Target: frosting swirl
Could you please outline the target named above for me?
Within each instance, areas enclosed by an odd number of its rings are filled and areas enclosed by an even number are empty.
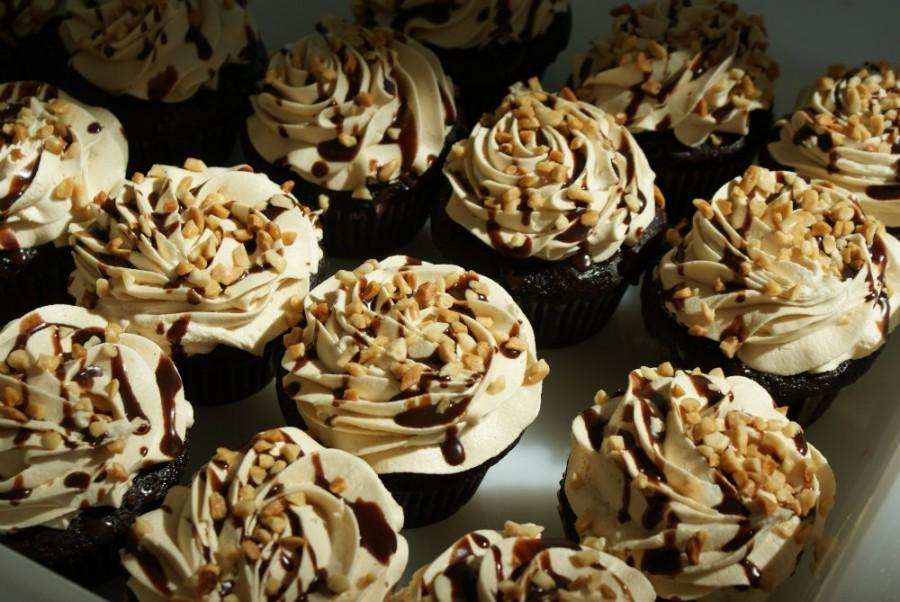
[[[668,363],[656,369],[644,368],[630,372],[627,390],[611,398],[598,392],[597,403],[572,421],[572,445],[564,491],[575,514],[578,534],[606,538],[607,550],[641,569],[649,578],[661,599],[690,600],[720,595],[722,599],[760,599],[759,588],[768,594],[793,571],[802,551],[821,535],[836,492],[833,473],[822,455],[805,440],[802,430],[777,410],[771,396],[757,383],[742,377],[724,377],[718,368],[708,373],[674,371]]]
[[[409,585],[391,598],[392,602],[473,600],[491,601],[502,600],[617,600],[639,602],[651,602],[657,599],[651,585],[639,571],[628,566],[617,558],[603,552],[599,540],[589,540],[579,545],[566,540],[541,539],[542,528],[533,524],[519,525],[508,521],[503,532],[491,530],[478,530],[463,536],[431,563],[417,571]]]
[[[568,0],[467,0],[451,3],[434,0],[353,0],[353,11],[361,23],[374,23],[406,33],[421,42],[440,48],[458,49],[481,48],[494,44],[525,43],[546,33],[558,14],[569,11]]]
[[[866,64],[857,69],[848,70],[841,66],[833,66],[828,75],[817,79],[815,88],[808,91],[799,104],[800,108],[789,117],[776,123],[779,139],[767,145],[770,155],[778,162],[807,177],[825,179],[855,194],[864,211],[892,228],[900,227],[900,84],[897,79],[897,72],[886,63],[878,65]]]
[[[66,0],[67,13],[60,28],[60,37],[71,55],[71,68],[97,87],[113,95],[128,95],[139,99],[169,103],[183,102],[204,88],[216,90],[220,71],[227,65],[244,62],[255,57],[259,43],[258,35],[242,2],[203,0],[193,2],[181,0]]]
[[[772,82],[778,77],[778,67],[767,55],[768,40],[762,17],[745,15],[735,4],[718,0],[665,0],[644,5],[636,9],[628,4],[613,10],[614,23],[612,36],[608,40],[596,41],[588,53],[578,58],[573,80],[578,94],[613,115],[633,132],[672,130],[678,141],[689,146],[698,146],[710,139],[715,145],[719,140],[717,134],[748,134],[750,112],[759,109],[770,109],[772,105]]]
[[[112,114],[104,109],[82,105],[50,85],[36,82],[12,82],[0,84],[0,215],[0,250],[11,251],[54,243],[59,247],[65,244],[69,224],[74,221],[89,222],[93,213],[90,201],[98,194],[110,192],[124,179],[128,154],[126,141],[119,122]]]
[[[63,0],[0,0],[0,41],[11,35],[13,39],[19,38],[38,33],[50,19],[62,13],[63,5]]]
[[[258,434],[239,452],[220,448],[216,456],[195,475],[190,487],[177,486],[170,490],[162,508],[141,516],[132,528],[122,562],[131,577],[128,584],[139,602],[151,602],[187,598],[213,602],[287,600],[353,600],[381,602],[401,576],[408,558],[407,542],[400,534],[404,513],[366,463],[340,450],[324,449],[303,432],[293,428],[283,428]]]
[[[372,198],[363,191],[369,183],[386,183],[421,176],[441,153],[456,116],[452,85],[433,53],[410,38],[384,28],[369,30],[330,16],[319,22],[315,32],[287,46],[273,56],[258,95],[251,97],[254,111],[246,124],[252,146],[266,161],[287,166],[306,180],[336,191],[354,191],[359,198]]]
[[[121,328],[79,307],[57,305],[44,307],[8,324],[0,333],[0,462],[0,529],[6,530],[40,525],[52,528],[66,528],[70,519],[83,508],[98,506],[120,506],[136,475],[147,467],[172,460],[183,452],[186,433],[193,423],[193,409],[184,397],[181,380],[171,360],[152,342],[136,335],[120,334]]]
[[[203,354],[222,344],[261,355],[266,344],[296,323],[312,274],[317,273],[322,254],[317,242],[321,234],[314,217],[294,196],[261,174],[254,174],[249,167],[208,168],[196,159],[188,159],[185,169],[168,166],[154,166],[146,177],[140,174],[115,197],[100,203],[96,223],[87,229],[72,228],[76,269],[69,291],[80,303],[122,323],[127,329],[143,335],[175,354]]]
[[[823,181],[809,181],[790,172],[772,172],[752,165],[745,174],[724,185],[709,203],[698,201],[691,232],[661,259],[658,272],[666,308],[695,336],[703,336],[720,342],[723,353],[759,371],[783,375],[831,371],[845,361],[869,355],[883,344],[889,332],[896,326],[900,289],[900,242],[885,233],[883,224],[865,216],[853,197]]]
[[[593,262],[605,261],[624,245],[633,246],[656,215],[656,195],[653,172],[632,136],[596,107],[578,100],[568,89],[558,95],[545,93],[534,79],[529,88],[517,83],[494,115],[483,117],[468,139],[454,145],[444,170],[454,189],[446,210],[450,217],[492,248],[509,255],[557,261],[571,257],[587,256]]]
[[[330,447],[347,450],[369,462],[379,473],[408,472],[455,473],[477,466],[508,448],[535,418],[540,405],[541,381],[550,370],[543,360],[536,360],[535,341],[530,324],[510,296],[496,282],[453,265],[434,265],[396,256],[379,263],[371,260],[353,272],[341,271],[314,289],[305,300],[306,325],[286,336],[284,391],[296,401],[300,414],[315,437]]]

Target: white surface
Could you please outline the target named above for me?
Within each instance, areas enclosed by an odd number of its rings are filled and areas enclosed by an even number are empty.
[[[808,431],[808,438],[832,462],[838,481],[838,498],[826,530],[839,541],[815,578],[804,561],[794,578],[781,587],[772,599],[777,602],[891,601],[900,599],[900,482],[900,406],[897,393],[900,375],[894,367],[900,360],[900,341],[894,339],[861,382],[845,390],[826,415]],[[597,388],[612,390],[624,385],[627,371],[642,364],[655,364],[663,359],[646,334],[640,319],[638,291],[631,289],[606,329],[577,347],[541,353],[551,365],[551,375],[545,384],[542,413],[515,450],[490,472],[473,500],[455,516],[432,527],[406,532],[412,552],[407,574],[431,559],[463,533],[471,529],[498,527],[507,519],[546,524],[548,534],[561,534],[555,498],[568,451],[570,420],[590,403]],[[790,109],[800,86],[808,84],[828,63],[887,58],[899,62],[897,26],[900,21],[900,1],[860,2],[825,0],[816,3],[779,1],[743,2],[746,9],[766,15],[771,41],[771,52],[783,69],[777,88],[777,112],[782,113]],[[251,399],[222,408],[198,408],[193,440],[191,471],[207,460],[217,445],[237,446],[259,430],[283,424],[271,386]],[[270,51],[310,31],[317,17],[330,12],[349,16],[349,0],[256,0],[251,4]],[[0,573],[5,578],[0,600],[99,600],[0,546]],[[572,0],[576,17],[572,42],[545,78],[545,87],[558,87],[567,79],[575,54],[584,48],[589,38],[605,34],[610,26],[606,11],[618,2]],[[425,230],[405,251],[428,259],[437,259]],[[109,600],[122,600],[121,581],[107,585],[99,593]],[[337,262],[328,262],[329,273],[338,267]]]

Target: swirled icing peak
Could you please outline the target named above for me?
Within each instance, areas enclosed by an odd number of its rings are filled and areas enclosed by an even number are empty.
[[[407,34],[421,42],[440,48],[457,49],[482,48],[494,44],[527,43],[543,34],[549,29],[557,15],[569,10],[568,0],[464,0],[457,2],[448,2],[437,0],[354,0],[353,5],[354,14],[361,23],[375,23]]]
[[[550,369],[536,355],[532,327],[510,296],[495,282],[453,265],[434,265],[403,257],[391,257],[379,263],[372,259],[353,272],[341,271],[314,289],[305,301],[306,325],[286,336],[284,390],[295,399],[301,416],[315,436],[329,446],[347,450],[369,462],[380,473],[412,471],[438,473],[458,472],[478,465],[509,447],[535,417],[540,404],[541,382]]]
[[[120,506],[136,475],[148,467],[172,460],[183,452],[186,433],[193,423],[193,409],[184,397],[181,380],[171,359],[156,345],[143,337],[121,333],[120,327],[76,306],[59,305],[42,307],[7,325],[0,334],[0,530],[38,526],[66,528],[71,517],[82,509],[97,506]]]
[[[267,343],[285,331],[299,318],[302,299],[321,260],[317,219],[291,193],[246,166],[231,168],[209,168],[196,159],[189,159],[183,168],[155,165],[146,176],[138,174],[118,195],[99,202],[97,220],[89,229],[73,228],[76,270],[69,290],[79,303],[120,321],[127,329],[144,335],[174,353],[205,353],[220,343],[259,355]]]
[[[366,463],[340,450],[325,449],[299,429],[283,428],[260,433],[239,451],[219,448],[215,457],[197,472],[189,487],[178,486],[170,490],[162,508],[139,517],[130,533],[122,564],[131,575],[128,586],[140,602],[199,598],[211,602],[244,602],[322,600],[382,602],[401,576],[409,556],[406,540],[398,533],[403,525],[403,512]]]
[[[566,601],[570,602],[612,600],[636,602],[653,602],[656,598],[653,588],[643,575],[614,556],[603,552],[601,542],[590,538],[581,544],[541,537],[542,527],[531,524],[521,525],[508,521],[503,532],[488,530],[473,531],[462,537],[433,561],[416,572],[409,585],[392,597],[391,602],[411,602],[429,600],[436,602],[469,601],[527,600]]]
[[[71,56],[71,67],[92,84],[113,95],[126,95],[145,100],[172,103],[186,101],[202,89],[216,89],[222,67],[254,59],[258,51],[258,35],[242,2],[229,0],[67,0],[67,12],[60,29],[60,35]]]
[[[54,243],[65,244],[69,223],[89,223],[95,213],[91,201],[96,195],[111,192],[124,180],[128,153],[127,144],[118,120],[104,109],[82,105],[50,85],[37,82],[11,82],[0,84],[0,250],[11,251]]]
[[[442,152],[446,138],[457,118],[452,84],[433,53],[407,36],[382,27],[369,30],[332,17],[318,22],[315,32],[287,46],[273,56],[259,94],[251,98],[254,111],[247,123],[249,139],[256,150],[266,161],[287,166],[305,180],[335,191],[354,191],[359,198],[372,198],[365,192],[367,184],[406,181],[421,175]]]
[[[825,179],[855,194],[865,212],[877,218],[891,228],[900,227],[900,86],[896,70],[886,63],[866,64],[854,70],[835,64],[800,101],[798,110],[787,118],[776,123],[779,139],[769,144],[768,151],[776,161],[808,177]]]
[[[444,170],[454,189],[446,210],[449,216],[489,246],[508,255],[555,260],[585,257],[587,261],[600,262],[610,257],[624,245],[633,246],[654,217],[662,199],[654,185],[654,176],[644,155],[629,133],[596,107],[578,100],[567,88],[559,94],[546,93],[534,78],[527,86],[516,84],[494,115],[485,115],[467,139],[454,145]]]
[[[575,527],[581,536],[605,537],[608,550],[647,574],[661,600],[760,599],[791,574],[802,552],[820,536],[835,496],[834,474],[820,453],[807,443],[799,426],[786,418],[761,386],[744,377],[725,377],[718,368],[709,373],[674,371],[670,364],[631,371],[625,391],[611,398],[599,391],[596,405],[584,411],[572,423],[572,448],[565,484],[565,494],[576,516]]]
[[[767,55],[768,40],[762,17],[745,15],[734,3],[717,0],[665,0],[635,7],[625,5],[613,10],[614,23],[612,37],[594,42],[590,51],[578,59],[574,76],[577,93],[613,115],[633,132],[672,130],[679,141],[688,146],[697,146],[710,139],[715,145],[719,140],[718,134],[748,134],[750,112],[759,109],[770,109],[772,104],[772,83],[778,76],[778,67]]]
[[[719,341],[723,352],[757,370],[782,375],[831,371],[844,361],[867,356],[880,347],[896,324],[900,289],[900,242],[885,233],[882,223],[864,214],[853,197],[823,181],[809,181],[791,172],[775,172],[751,166],[746,173],[723,186],[709,203],[697,199],[692,228],[683,239],[674,232],[675,247],[659,263],[659,277],[667,309],[694,335]]]

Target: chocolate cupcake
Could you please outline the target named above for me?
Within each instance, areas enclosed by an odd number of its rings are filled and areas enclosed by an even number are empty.
[[[118,549],[124,544],[126,532],[136,516],[157,506],[180,477],[186,462],[186,436],[193,422],[193,409],[185,399],[179,375],[170,358],[156,345],[143,337],[121,333],[121,328],[81,308],[64,305],[43,307],[7,325],[0,333],[0,452],[3,480],[0,484],[0,543],[83,585],[97,585],[119,571]]]
[[[384,600],[403,573],[409,555],[406,540],[398,533],[403,525],[403,513],[367,464],[345,452],[323,448],[299,429],[283,428],[257,434],[238,452],[219,447],[216,456],[196,473],[189,487],[179,486],[171,490],[162,508],[140,517],[132,528],[122,561],[131,576],[128,584],[135,600],[142,602],[177,600],[212,600],[248,602],[322,600]]]
[[[31,81],[0,83],[0,254],[0,326],[41,305],[71,301],[65,290],[72,265],[67,229],[72,222],[89,223],[95,213],[91,201],[98,195],[103,196],[117,188],[124,179],[127,160],[127,144],[115,117],[104,109],[82,105],[50,85]]]
[[[265,52],[243,2],[214,2],[192,3],[186,0],[172,0],[165,2],[118,0],[67,0],[67,13],[58,32],[66,50],[60,60],[68,60],[69,66],[61,76],[61,84],[79,99],[108,108],[114,112],[124,124],[129,137],[132,170],[146,170],[154,163],[180,164],[188,157],[199,157],[211,164],[221,164],[231,155],[251,85],[264,70]]]
[[[247,121],[243,148],[250,164],[279,181],[293,180],[301,198],[315,200],[325,212],[321,217],[328,255],[371,257],[395,248],[413,237],[426,221],[431,202],[446,185],[439,173],[447,150],[457,135],[457,116],[451,84],[433,53],[406,36],[383,28],[368,30],[332,17],[318,22],[315,32],[284,48],[273,56],[264,80],[259,85],[259,93],[251,98],[253,110]]]
[[[0,82],[8,82],[22,80],[54,81],[54,75],[59,71],[58,58],[61,44],[56,33],[60,18],[64,12],[64,0],[0,0],[0,63]]]
[[[683,238],[674,230],[669,237],[675,247],[663,256],[657,269],[646,275],[643,292],[643,314],[648,331],[658,338],[679,364],[707,369],[720,365],[728,375],[742,375],[757,381],[804,426],[812,422],[843,387],[855,381],[868,369],[896,324],[900,289],[900,242],[886,234],[882,223],[865,215],[853,197],[823,181],[810,181],[790,172],[772,172],[752,165],[744,175],[723,186],[710,203],[698,200],[692,228]]]
[[[513,83],[540,76],[567,45],[572,27],[572,15],[568,0],[474,0],[452,3],[435,0],[353,0],[353,9],[359,23],[389,27],[412,37],[435,52],[445,69],[460,89],[461,104],[466,114],[474,118],[495,108]]]
[[[436,207],[431,218],[435,245],[452,261],[498,280],[510,293],[535,327],[539,347],[570,345],[595,333],[608,321],[629,283],[636,281],[656,250],[656,235],[663,231],[662,199],[654,185],[654,174],[631,135],[600,110],[576,98],[567,88],[557,95],[544,92],[534,79],[527,88],[518,83],[493,115],[485,115],[466,140],[454,145],[445,170],[453,189],[446,205]]]
[[[775,167],[790,169],[806,177],[825,179],[854,194],[864,212],[879,220],[894,234],[900,233],[900,110],[900,84],[897,79],[897,71],[885,62],[878,65],[866,64],[856,70],[834,65],[800,101],[798,110],[775,124],[771,141],[766,148],[764,161]]]
[[[222,404],[249,396],[273,379],[281,337],[300,317],[302,301],[322,260],[315,217],[283,188],[246,166],[234,168],[210,168],[193,158],[182,168],[155,165],[146,177],[138,174],[118,195],[101,203],[95,224],[86,229],[73,228],[75,270],[69,291],[78,303],[154,341],[172,355],[183,376],[188,397],[196,404]]]
[[[800,426],[788,420],[766,389],[743,377],[725,377],[721,370],[684,372],[665,364],[656,369],[644,368],[630,372],[627,389],[610,398],[601,390],[595,404],[572,422],[572,449],[560,496],[566,529],[581,537],[605,538],[606,550],[646,574],[661,600],[762,600],[795,571],[801,555],[820,539],[835,496],[834,474],[825,459],[805,438]]]
[[[474,531],[460,538],[436,559],[418,570],[408,585],[390,598],[391,602],[414,602],[429,600],[436,602],[469,601],[530,600],[557,601],[628,600],[632,602],[654,602],[657,594],[642,573],[603,551],[603,541],[591,539],[579,544],[564,540],[542,539],[543,528],[533,524],[520,525],[507,520],[503,533],[489,529]]]
[[[380,263],[372,259],[353,272],[341,271],[314,289],[304,301],[306,324],[285,337],[286,350],[278,383],[280,399],[287,423],[305,427],[325,445],[350,452],[370,463],[404,509],[407,527],[425,526],[451,515],[471,498],[489,468],[512,448],[539,412],[542,381],[550,371],[545,361],[537,359],[531,326],[510,296],[495,282],[456,266],[426,264],[410,258],[394,256]]]
[[[692,199],[709,197],[725,182],[743,172],[763,145],[771,123],[772,83],[778,76],[778,66],[767,55],[767,34],[761,17],[745,15],[735,4],[718,0],[669,0],[636,8],[626,5],[613,10],[613,33],[608,39],[594,42],[590,51],[578,59],[573,79],[578,95],[612,114],[631,131],[646,154],[668,201],[667,210],[671,223],[693,214]]]

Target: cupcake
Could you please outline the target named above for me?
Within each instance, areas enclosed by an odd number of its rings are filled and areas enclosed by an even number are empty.
[[[407,527],[423,526],[448,517],[471,498],[488,469],[512,449],[539,411],[542,381],[550,371],[545,361],[537,359],[532,328],[511,297],[492,280],[456,266],[427,264],[411,258],[395,256],[380,262],[371,260],[352,272],[343,270],[314,289],[304,301],[305,323],[285,337],[286,351],[278,384],[283,412],[289,424],[306,427],[324,445],[347,451],[369,462],[404,509]]]
[[[644,368],[630,372],[627,389],[611,398],[601,391],[595,404],[572,422],[572,449],[560,495],[565,526],[574,536],[604,538],[609,552],[646,574],[661,600],[762,600],[795,571],[801,555],[820,539],[835,496],[834,474],[825,459],[805,438],[800,426],[788,420],[766,389],[744,377],[725,377],[721,370],[684,372],[665,364],[656,369]]]
[[[118,120],[106,110],[81,104],[49,84],[28,81],[0,83],[0,254],[0,326],[41,305],[70,301],[66,291],[67,279],[73,267],[66,231],[72,222],[90,222],[94,211],[91,200],[112,191],[124,180],[127,160],[127,145]]]
[[[244,150],[250,165],[280,181],[293,180],[302,198],[316,199],[321,208],[326,250],[330,255],[369,257],[397,247],[413,237],[426,221],[431,201],[446,186],[439,172],[451,142],[456,139],[458,117],[451,84],[433,53],[406,36],[382,28],[368,30],[332,17],[318,22],[315,32],[283,48],[272,57],[264,80],[260,82],[245,129]]]
[[[9,323],[0,333],[0,468],[0,543],[85,586],[97,585],[120,570],[118,553],[136,516],[160,505],[169,488],[178,482],[187,460],[186,438],[193,421],[193,409],[185,399],[179,375],[172,361],[157,345],[142,337],[121,332],[121,328],[81,308],[65,305],[46,306]]]
[[[827,180],[855,195],[863,211],[882,222],[894,234],[900,233],[900,87],[895,70],[885,62],[879,65],[867,64],[852,70],[842,66],[832,66],[827,76],[818,78],[814,89],[809,90],[801,100],[798,110],[775,124],[771,141],[766,148],[766,160],[773,166],[793,170],[806,177]]]
[[[188,397],[196,404],[220,404],[247,397],[265,386],[274,376],[281,336],[299,319],[303,300],[322,259],[315,219],[288,191],[247,167],[209,168],[197,159],[189,159],[183,168],[155,165],[146,176],[139,174],[117,195],[101,203],[94,226],[73,229],[75,269],[69,291],[79,304],[120,323],[128,331],[150,338],[171,355],[183,376]]]
[[[728,375],[743,375],[760,383],[783,406],[788,406],[792,418],[808,426],[843,387],[855,381],[869,368],[896,324],[900,290],[900,242],[885,233],[883,224],[864,214],[853,197],[823,181],[810,181],[790,172],[772,172],[752,165],[745,174],[722,187],[709,203],[698,199],[692,229],[683,237],[673,229],[669,237],[674,246],[644,280],[643,313],[647,328],[680,364],[708,369],[720,365]]]
[[[53,62],[57,57],[61,45],[55,30],[64,11],[64,0],[0,0],[0,82],[7,82],[19,80],[40,80],[51,81],[59,66]]]
[[[663,230],[662,199],[654,185],[654,174],[632,136],[598,108],[577,99],[567,88],[559,94],[545,93],[535,79],[527,87],[517,83],[494,114],[484,116],[468,138],[454,146],[444,170],[453,187],[447,203],[436,207],[431,218],[434,243],[449,260],[494,278],[507,289],[534,325],[540,347],[563,346],[582,340],[599,330],[613,313],[629,283],[636,281],[655,251],[656,235]]]
[[[408,585],[390,598],[391,602],[414,602],[429,600],[436,602],[467,601],[530,600],[563,601],[628,600],[632,602],[655,602],[656,595],[651,585],[641,572],[627,565],[618,558],[603,552],[602,542],[593,538],[580,545],[566,540],[545,539],[541,537],[543,527],[531,524],[519,525],[508,521],[503,532],[488,530],[473,531],[460,538],[434,561],[418,570]]]
[[[514,82],[542,76],[544,71],[567,45],[572,26],[572,15],[568,0],[474,0],[450,3],[439,0],[353,0],[353,9],[358,21],[364,24],[390,27],[412,37],[434,51],[453,80],[460,88],[461,103],[467,115],[476,119],[484,112],[493,110]]]
[[[139,517],[130,532],[122,562],[131,576],[128,585],[136,601],[205,600],[260,602],[277,599],[287,602],[336,599],[341,600],[382,601],[401,577],[409,556],[406,540],[398,533],[403,525],[403,513],[367,464],[345,452],[323,448],[299,429],[285,428],[259,433],[237,452],[219,447],[216,456],[196,473],[190,485],[172,488],[162,508]]]
[[[129,136],[132,170],[145,170],[155,163],[181,164],[187,157],[199,157],[211,163],[222,163],[229,157],[234,146],[249,90],[264,68],[265,51],[242,1],[192,3],[186,0],[159,2],[147,0],[66,0],[67,12],[58,33],[66,49],[58,60],[68,61],[70,67],[61,74],[62,85],[78,98],[111,109],[124,124]]]
[[[675,223],[693,213],[692,198],[707,198],[728,180],[744,171],[763,144],[771,123],[772,83],[778,76],[778,66],[767,55],[767,34],[761,17],[745,15],[735,4],[718,0],[669,0],[636,8],[626,5],[613,10],[613,33],[608,39],[594,42],[590,51],[577,59],[573,80],[578,95],[612,114],[631,131],[646,154],[667,199],[670,222]]]

